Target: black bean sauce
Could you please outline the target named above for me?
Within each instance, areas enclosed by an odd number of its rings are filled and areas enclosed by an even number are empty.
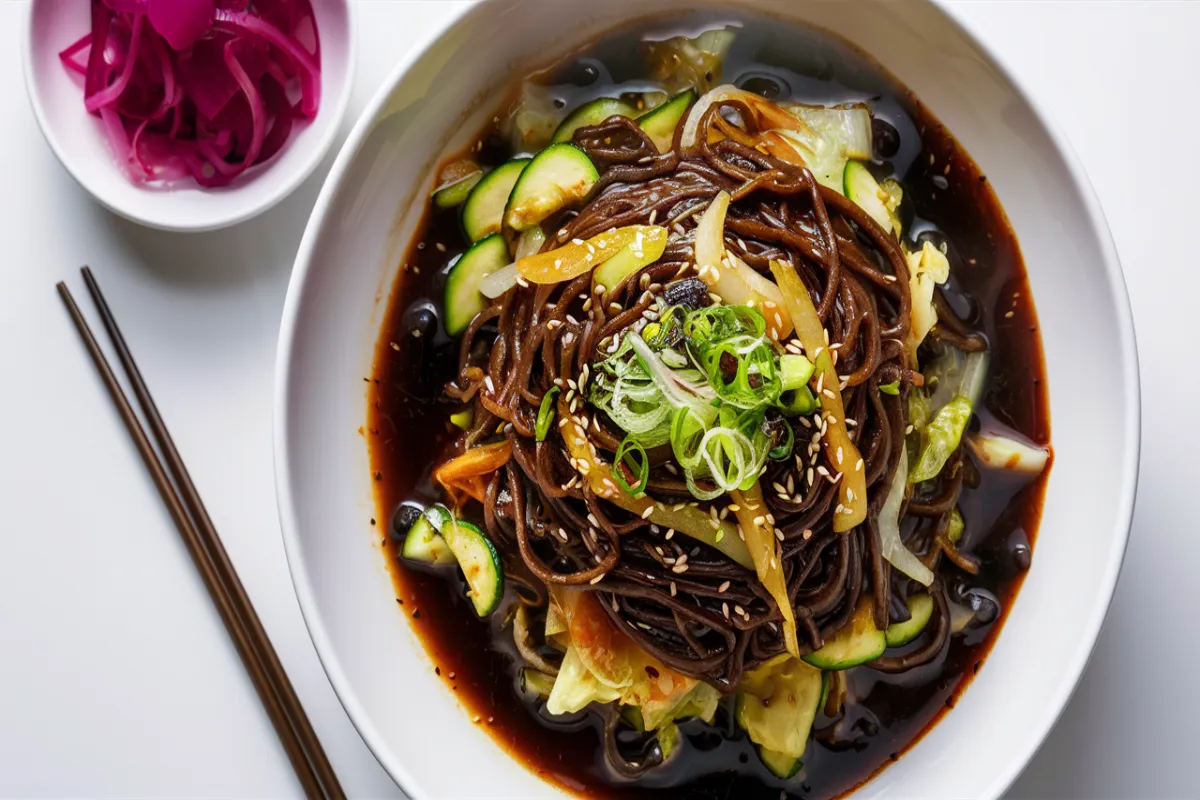
[[[379,338],[374,375],[368,380],[370,403],[368,438],[380,507],[392,516],[393,541],[388,545],[401,611],[410,617],[441,677],[499,744],[543,778],[590,797],[738,798],[833,797],[847,792],[893,761],[952,705],[983,662],[1028,569],[1045,483],[984,470],[977,488],[965,489],[959,505],[968,524],[961,548],[983,560],[979,576],[963,575],[950,583],[950,599],[975,611],[975,621],[932,663],[897,676],[860,668],[850,671],[848,703],[837,721],[819,715],[801,777],[784,783],[767,772],[724,704],[711,726],[694,719],[681,725],[686,743],[669,763],[633,784],[615,777],[605,765],[595,714],[553,719],[518,689],[510,630],[500,630],[499,620],[479,621],[465,597],[465,585],[454,570],[428,571],[399,560],[396,544],[414,515],[412,504],[438,501],[429,477],[432,467],[454,439],[441,387],[453,377],[458,351],[439,324],[439,304],[448,265],[465,249],[457,212],[430,210],[404,261]],[[1048,401],[1036,318],[1017,241],[986,179],[946,129],[907,91],[867,58],[822,34],[761,19],[689,19],[613,35],[546,74],[557,104],[570,109],[590,99],[646,89],[638,38],[693,33],[728,22],[740,27],[722,79],[772,99],[814,103],[869,102],[874,115],[875,176],[900,179],[906,195],[901,214],[910,247],[927,238],[945,246],[953,271],[947,295],[953,309],[989,339],[991,363],[980,419],[999,422],[1042,444],[1049,441]],[[491,166],[512,156],[497,125],[482,132],[473,158]]]

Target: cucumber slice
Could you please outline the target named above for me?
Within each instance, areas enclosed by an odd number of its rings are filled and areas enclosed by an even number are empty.
[[[483,173],[478,171],[439,188],[433,194],[433,201],[438,208],[447,209],[460,205],[467,199],[471,192],[483,177]]]
[[[862,162],[852,161],[847,162],[843,175],[844,190],[846,197],[856,204],[881,226],[887,232],[892,232],[892,217],[884,201],[886,194]]]
[[[758,752],[763,763],[775,776],[785,780],[794,777],[803,766],[803,760],[762,748]]]
[[[927,594],[918,594],[908,598],[907,602],[911,617],[908,621],[889,625],[885,633],[886,642],[888,647],[896,647],[906,644],[916,638],[926,627],[931,617],[934,603],[932,597]]]
[[[660,153],[670,150],[672,146],[676,129],[689,108],[698,99],[694,89],[689,89],[678,94],[661,106],[647,113],[638,119],[638,124],[649,136]]]
[[[567,116],[554,132],[552,141],[556,143],[561,142],[569,142],[578,128],[599,124],[610,117],[616,115],[632,118],[636,117],[636,110],[628,104],[615,98],[600,98],[584,104]]]
[[[440,527],[440,533],[459,563],[469,588],[468,595],[478,616],[485,617],[497,608],[504,591],[504,578],[500,558],[489,538],[476,526],[466,521],[450,518]]]
[[[506,203],[514,186],[531,158],[520,158],[506,162],[481,178],[471,191],[463,206],[463,228],[470,241],[476,242],[489,235],[500,231]]]
[[[506,266],[510,260],[507,246],[502,235],[494,233],[475,243],[451,268],[447,277],[444,298],[444,325],[449,336],[456,336],[464,331],[474,317],[486,307],[486,301],[479,288],[481,280],[487,275]]]
[[[871,598],[863,598],[859,602],[848,624],[820,649],[802,657],[807,663],[825,670],[837,670],[846,669],[872,660],[880,656],[887,647],[886,635],[875,627]]]
[[[431,506],[422,513],[407,532],[401,551],[404,558],[428,564],[453,564],[456,559],[447,544],[439,533],[440,528],[449,518],[449,514],[441,507]]]
[[[520,175],[512,189],[504,215],[504,224],[516,231],[522,231],[540,223],[552,214],[572,203],[586,198],[599,176],[595,167],[583,151],[569,143],[556,143],[537,154]]]

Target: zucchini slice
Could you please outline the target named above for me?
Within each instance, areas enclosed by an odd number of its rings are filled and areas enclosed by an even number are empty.
[[[889,625],[885,633],[886,642],[888,647],[896,647],[906,644],[916,638],[926,627],[931,617],[933,608],[933,598],[927,594],[917,594],[908,598],[907,602],[911,617],[908,621]]]
[[[440,528],[449,518],[448,512],[440,506],[431,506],[420,515],[410,528],[405,537],[401,553],[404,558],[427,564],[454,564],[456,560],[447,544],[439,533]]]
[[[675,131],[688,110],[697,98],[695,90],[689,89],[678,94],[661,106],[648,112],[638,119],[638,123],[651,139],[661,154],[672,148]]]
[[[438,208],[447,209],[459,206],[467,199],[471,192],[483,177],[483,173],[478,171],[438,188],[433,194],[433,201]]]
[[[861,598],[848,624],[818,650],[802,657],[805,662],[824,670],[837,670],[846,669],[872,660],[880,656],[887,647],[886,635],[875,627],[871,598]]]
[[[504,224],[516,231],[523,231],[540,223],[556,211],[587,197],[599,176],[595,167],[583,151],[570,143],[553,144],[535,156],[520,174],[510,194],[504,214]]]
[[[763,748],[759,748],[760,757],[763,763],[775,776],[785,780],[792,778],[803,768],[803,761],[798,758],[793,758],[787,755]]]
[[[632,118],[636,117],[636,110],[628,104],[618,99],[612,98],[600,98],[584,104],[567,116],[555,131],[552,140],[554,142],[569,142],[578,128],[599,124],[610,117],[616,115]]]
[[[446,280],[443,321],[447,332],[450,336],[456,336],[464,331],[474,317],[486,307],[486,301],[480,290],[480,282],[487,275],[508,265],[510,261],[507,245],[501,233],[494,233],[475,243],[451,268]]]
[[[476,242],[489,235],[500,231],[505,207],[513,187],[531,159],[527,158],[521,158],[508,161],[482,177],[470,192],[463,206],[463,228],[470,241]]]
[[[484,532],[469,522],[448,518],[439,530],[458,562],[469,587],[468,595],[479,617],[485,617],[495,610],[504,592],[504,578],[500,558],[493,544]]]
[[[844,190],[846,197],[856,204],[881,226],[887,232],[892,232],[892,216],[884,202],[887,195],[862,162],[852,160],[847,162],[843,175]]]

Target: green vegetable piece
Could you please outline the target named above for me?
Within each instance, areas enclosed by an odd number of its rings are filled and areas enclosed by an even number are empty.
[[[570,141],[576,130],[582,127],[597,125],[612,116],[622,116],[632,118],[636,116],[636,110],[628,104],[618,99],[612,98],[599,98],[582,105],[565,118],[555,131],[552,140],[556,143]]]
[[[657,733],[657,740],[664,760],[668,759],[674,751],[678,748],[681,738],[678,726],[671,722],[659,729]]]
[[[809,359],[802,355],[786,354],[779,358],[782,390],[793,390],[807,385],[815,371],[815,366]]]
[[[803,386],[793,390],[781,393],[779,407],[785,416],[798,416],[811,414],[817,410],[818,404],[816,398],[809,387]]]
[[[474,408],[468,408],[450,415],[450,422],[455,426],[465,431],[470,429],[474,419]]]
[[[971,404],[965,397],[957,396],[939,411],[925,429],[924,440],[920,454],[909,475],[909,483],[917,483],[935,478],[940,472],[952,453],[957,449],[972,414]]]
[[[881,384],[878,389],[883,393],[894,396],[898,396],[900,393],[900,383],[898,380],[885,384]]]
[[[446,209],[457,207],[464,202],[483,176],[482,171],[477,171],[437,189],[433,195],[434,204],[439,208]]]
[[[650,465],[649,458],[643,446],[627,436],[619,446],[614,456],[614,463],[613,476],[620,487],[628,494],[636,498],[644,495],[650,471]],[[636,479],[634,484],[629,484],[625,477],[624,470],[619,467],[622,463],[634,473]]]
[[[917,594],[908,598],[907,603],[910,613],[910,619],[904,622],[889,625],[885,633],[886,642],[888,647],[896,647],[906,644],[914,639],[925,629],[932,615],[933,603],[932,597],[927,594]]]
[[[540,406],[535,428],[536,441],[540,442],[544,441],[549,432],[555,417],[555,398],[560,392],[559,386],[553,386],[544,395]]]
[[[957,544],[961,539],[965,529],[965,521],[959,509],[956,506],[952,511],[948,524],[947,531],[947,538],[952,544]]]
[[[523,668],[520,674],[520,687],[523,692],[530,693],[542,698],[547,698],[554,687],[555,677],[531,668]]]
[[[792,778],[802,769],[804,763],[801,759],[764,748],[760,748],[759,752],[762,762],[775,776],[785,780]]]

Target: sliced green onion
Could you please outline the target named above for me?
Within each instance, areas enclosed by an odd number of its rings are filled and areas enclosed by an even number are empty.
[[[811,415],[817,409],[818,403],[811,390],[806,385],[784,393],[780,397],[779,408],[785,416]]]
[[[450,422],[455,426],[463,430],[469,430],[473,423],[474,419],[474,408],[468,408],[450,415]]]
[[[794,429],[790,423],[785,422],[784,427],[786,434],[785,440],[769,451],[768,458],[772,460],[779,461],[785,460],[790,457],[794,446],[795,438]]]
[[[783,391],[793,390],[807,385],[815,371],[815,366],[809,359],[802,355],[786,354],[779,358],[780,365],[779,369]]]
[[[628,494],[634,497],[639,497],[645,494],[645,490],[650,470],[649,458],[643,446],[627,436],[621,443],[614,457],[613,477],[620,487]],[[625,480],[624,470],[620,468],[621,463],[627,466],[637,479],[635,484],[631,485]]]
[[[898,396],[900,393],[900,382],[898,380],[886,384],[882,384],[879,386],[879,390],[884,393],[894,396]]]
[[[670,437],[673,453],[679,465],[689,473],[701,464],[700,444],[712,420],[716,417],[715,412],[709,420],[702,417],[693,408],[683,408],[676,411],[673,418]]]
[[[536,441],[540,442],[544,441],[549,432],[555,417],[555,397],[560,393],[560,387],[554,385],[546,392],[541,403],[535,428]]]

